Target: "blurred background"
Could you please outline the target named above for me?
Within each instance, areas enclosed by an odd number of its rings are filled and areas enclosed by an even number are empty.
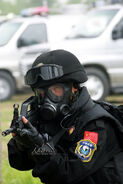
[[[123,104],[123,24],[123,0],[25,0],[0,0],[0,120],[1,126],[0,128],[2,131],[9,128],[13,114],[13,104],[18,102],[21,107],[21,103],[33,94],[29,87],[25,85],[24,80],[25,73],[31,66],[35,58],[41,53],[56,49],[65,49],[75,54],[84,66],[88,76],[88,81],[84,84],[88,89],[91,96],[94,100],[104,100],[116,104]],[[7,143],[11,137],[10,135],[2,139],[2,143],[0,145],[0,153],[1,157],[0,168],[1,170],[0,175],[0,183],[5,184],[36,184],[40,183],[39,179],[32,178],[31,171],[27,172],[21,172],[9,167],[8,161],[7,148]]]
[[[94,7],[107,5],[110,4],[114,4],[118,3],[122,4],[123,2],[122,0],[26,0],[28,1],[20,0],[22,1],[16,0],[1,0],[0,3],[0,14],[2,15],[6,15],[11,14],[11,13],[16,15],[20,14],[20,11],[26,8],[37,7],[41,6],[45,6],[49,8],[50,9],[50,13],[54,14],[59,13],[83,13],[84,11]]]

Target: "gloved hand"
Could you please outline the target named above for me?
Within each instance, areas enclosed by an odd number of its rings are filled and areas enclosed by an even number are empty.
[[[34,145],[42,146],[43,142],[44,144],[44,139],[43,137],[31,123],[23,116],[22,119],[23,124],[24,122],[24,128],[20,131],[17,132],[17,134],[13,133],[12,133],[14,140],[15,138],[16,143],[19,148],[32,148],[36,146]]]

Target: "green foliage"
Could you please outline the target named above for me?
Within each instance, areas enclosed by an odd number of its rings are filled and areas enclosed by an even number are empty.
[[[49,7],[53,7],[55,3],[56,5],[57,1],[58,0],[47,0],[48,6]]]
[[[68,0],[68,4],[78,4],[82,2],[82,0]]]
[[[0,10],[3,15],[8,13],[11,12],[12,9],[14,9],[13,3],[12,5],[10,2],[5,2],[1,0],[0,1]]]
[[[2,160],[2,184],[41,184],[40,180],[38,179],[40,178],[33,178],[31,174],[31,171],[19,171],[14,169],[10,167],[7,160]]]
[[[68,0],[68,4],[77,4],[82,3],[90,5],[91,5],[97,0]]]
[[[95,0],[85,0],[85,3],[89,5],[93,4],[93,3],[97,1]]]
[[[53,6],[57,1],[58,0],[45,0],[47,1],[43,0],[16,0],[14,4],[10,2],[7,1],[7,2],[3,0],[0,0],[0,9],[2,12],[2,14],[7,14],[11,12],[17,14],[19,14],[22,9],[33,7],[41,6],[45,3],[43,2],[47,2],[47,4],[49,8]]]
[[[41,6],[43,5],[43,0],[28,0],[28,5],[31,5],[32,7]],[[24,2],[25,2],[25,1],[24,0]]]

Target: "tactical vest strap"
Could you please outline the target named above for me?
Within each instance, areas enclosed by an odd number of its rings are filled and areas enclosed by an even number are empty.
[[[113,121],[117,121],[118,124],[118,121],[109,113],[103,108],[98,104],[96,104],[93,106],[94,107],[90,109],[84,113],[83,112],[80,120],[81,121],[83,122],[83,127],[89,122],[95,120],[100,119],[98,118],[103,118],[104,117],[112,119]]]

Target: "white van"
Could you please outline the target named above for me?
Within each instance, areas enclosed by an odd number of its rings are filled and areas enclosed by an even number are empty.
[[[18,88],[18,90],[25,88],[24,81],[24,75],[26,71],[30,68],[32,63],[36,57],[37,55],[50,50],[51,48],[52,42],[56,42],[56,40],[61,40],[72,25],[74,23],[78,20],[77,16],[71,17],[73,16],[63,16],[60,15],[56,16],[50,16],[46,18],[44,18],[40,16],[29,17],[23,18],[25,17],[19,17],[15,18],[8,22],[2,25],[1,24],[0,31],[0,101],[6,100],[10,98],[15,92]],[[64,30],[61,30],[64,24],[65,28]],[[71,19],[69,18],[72,17]]]
[[[119,5],[110,5],[90,11],[80,22],[76,27],[72,29],[70,33],[67,35],[65,40],[59,44],[54,46],[54,48],[63,48],[70,51],[76,55],[84,66],[87,72],[88,76],[88,80],[85,85],[87,86],[89,91],[91,95],[94,100],[100,100],[105,98],[108,94],[112,93],[116,93],[123,92],[123,6]]]
[[[20,89],[24,86],[23,77],[26,71],[30,68],[32,63],[39,53],[45,52],[49,50],[58,49],[65,49],[75,54],[79,59],[84,66],[87,72],[89,80],[86,84],[89,90],[91,95],[94,100],[104,99],[109,93],[114,92],[123,92],[123,7],[120,5],[113,5],[111,6],[107,6],[103,8],[96,9],[88,13],[84,19],[82,17],[80,24],[73,27],[71,33],[66,36],[61,42],[54,43],[52,40],[61,35],[60,30],[62,26],[63,31],[67,31],[68,25],[65,23],[67,19],[64,19],[64,22],[60,20],[53,23],[50,19],[36,18],[22,18],[14,19],[0,27],[0,100],[4,100],[10,98],[14,93],[16,89]],[[75,21],[72,17],[71,22],[75,23]]]

